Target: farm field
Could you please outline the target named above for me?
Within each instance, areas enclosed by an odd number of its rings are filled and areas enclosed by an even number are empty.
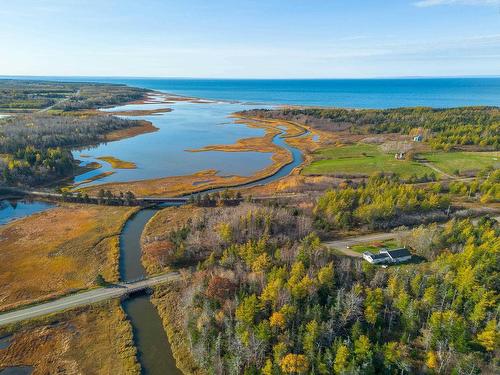
[[[455,174],[456,172],[463,173],[469,171],[476,171],[489,167],[493,167],[496,169],[500,167],[500,152],[431,152],[422,154],[421,156],[441,170],[449,174]]]
[[[376,172],[397,173],[403,178],[407,178],[413,175],[420,177],[433,172],[430,168],[417,162],[402,160],[396,160],[393,153],[383,153],[376,145],[366,144],[357,144],[351,145],[324,148],[313,153],[313,161],[303,169],[303,174],[309,175],[320,174],[370,175]]]

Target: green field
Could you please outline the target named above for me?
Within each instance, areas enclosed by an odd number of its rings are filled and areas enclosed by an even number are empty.
[[[434,152],[432,153],[428,153],[422,154],[422,156],[441,170],[449,174],[453,174],[457,170],[462,173],[468,171],[477,171],[490,166],[494,167],[495,169],[500,168],[500,152],[447,152],[449,153],[441,152]]]
[[[363,253],[367,251],[369,251],[373,253],[378,253],[382,248],[393,249],[398,248],[399,246],[396,242],[395,240],[386,240],[382,241],[374,241],[373,243],[369,243],[354,245],[351,247],[351,251],[352,250],[359,253]]]
[[[377,145],[361,144],[333,147],[322,149],[314,153],[314,158],[312,163],[304,168],[303,173],[307,175],[314,174],[360,174],[371,175],[376,172],[396,173],[405,178],[409,177],[414,174],[420,177],[426,174],[430,174],[434,171],[424,165],[415,162],[403,160],[396,160],[393,153],[387,154],[380,151]]]

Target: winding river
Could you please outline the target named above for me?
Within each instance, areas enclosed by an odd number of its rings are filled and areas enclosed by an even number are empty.
[[[151,121],[161,129],[157,132],[143,135],[124,140],[101,145],[94,149],[83,151],[75,151],[75,156],[87,162],[95,161],[96,157],[111,155],[122,159],[136,162],[139,168],[132,170],[114,170],[114,174],[96,182],[91,182],[87,184],[144,179],[196,172],[202,169],[216,167],[221,173],[250,175],[272,163],[271,153],[247,152],[228,153],[218,152],[188,153],[186,149],[199,147],[215,143],[233,143],[240,138],[264,135],[264,130],[249,128],[245,125],[235,124],[227,117],[234,111],[243,109],[241,105],[222,103],[201,104],[197,103],[176,103],[174,112],[151,117]],[[164,374],[181,375],[177,367],[160,316],[147,293],[138,293],[123,301],[122,305],[133,328],[134,342],[136,346],[143,374],[148,375]],[[141,235],[146,224],[159,209],[142,209],[127,222],[120,236],[120,276],[123,281],[131,281],[147,277],[147,273],[141,262]],[[287,144],[283,133],[274,137],[273,143],[288,150],[293,157],[292,161],[272,175],[259,180],[234,187],[248,187],[265,184],[284,177],[303,162],[303,156],[299,150]],[[0,224],[50,208],[52,205],[42,202],[21,201],[16,205],[2,200],[3,208],[0,212]],[[77,177],[74,182],[81,182],[112,167],[99,159],[102,168]],[[180,140],[171,133],[177,131],[179,126],[188,132]],[[164,122],[166,119],[174,120],[172,113],[177,113],[177,121]],[[21,368],[12,368],[11,371],[25,371]],[[193,110],[202,117],[194,116]],[[166,144],[164,139],[171,139]],[[93,153],[90,157],[84,154]],[[211,189],[215,191],[223,189]]]
[[[142,293],[133,296],[123,302],[123,307],[133,327],[134,340],[138,353],[138,359],[141,365],[142,373],[146,375],[167,374],[177,375],[182,373],[177,368],[172,353],[161,319],[147,294]],[[142,254],[140,241],[142,232],[147,223],[159,209],[143,209],[131,218],[125,226],[120,237],[120,276],[123,281],[130,281],[146,277],[147,273],[142,264],[141,259]],[[273,139],[274,143],[289,150],[293,157],[292,162],[284,166],[274,174],[261,180],[242,185],[239,187],[247,187],[271,182],[287,175],[296,167],[302,163],[303,157],[299,150],[287,144],[284,138],[278,135]]]

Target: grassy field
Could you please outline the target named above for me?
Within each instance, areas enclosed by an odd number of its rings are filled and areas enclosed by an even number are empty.
[[[13,333],[9,340],[11,345],[0,351],[0,368],[16,366],[33,366],[33,375],[52,374],[94,374],[99,375],[124,374],[131,375],[140,373],[140,367],[136,359],[136,350],[133,342],[132,329],[118,301],[111,301],[106,303],[73,310],[41,319],[27,322],[22,325],[11,326],[0,330],[0,337]]]
[[[116,281],[118,277],[119,235],[122,227],[127,219],[138,208],[110,207],[66,204],[61,206],[26,218],[15,221],[0,228],[0,302],[0,310],[6,310],[20,305],[58,296],[79,289],[92,287],[97,274],[101,274],[109,281]]]
[[[354,245],[350,248],[354,251],[359,253],[363,253],[367,251],[369,251],[373,253],[377,253],[383,248],[394,249],[398,247],[398,244],[393,240],[385,240],[385,241]]]
[[[393,153],[387,154],[382,152],[376,145],[365,144],[350,145],[324,148],[314,153],[312,163],[303,169],[303,173],[307,175],[316,174],[323,174],[370,175],[376,172],[398,173],[403,178],[409,177],[414,174],[420,176],[433,172],[430,168],[416,162],[395,159]]]
[[[500,168],[500,152],[450,152],[446,153],[442,152],[434,152],[430,153],[425,153],[421,155],[435,166],[448,174],[454,174],[456,170],[462,173],[469,171],[477,171],[485,168],[491,166],[495,168]]]

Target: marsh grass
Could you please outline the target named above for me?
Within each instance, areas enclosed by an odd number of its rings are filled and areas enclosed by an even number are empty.
[[[1,328],[0,336],[10,335],[10,346],[0,351],[0,368],[25,365],[33,367],[33,374],[106,374],[121,374],[134,375],[140,373],[140,366],[137,361],[135,347],[133,341],[132,328],[117,300],[71,310]]]
[[[177,367],[186,375],[204,375],[205,373],[197,364],[192,356],[189,346],[189,341],[184,322],[185,320],[184,314],[185,312],[182,301],[182,289],[186,286],[182,280],[180,282],[158,287],[155,290],[151,300],[156,307],[161,318],[170,343],[172,352],[175,359]]]
[[[93,286],[97,275],[101,274],[108,282],[118,281],[119,247],[118,239],[122,228],[128,218],[135,212],[138,208],[107,207],[88,205],[65,204],[56,208],[15,221],[0,228],[0,303],[0,310],[7,310],[38,301],[44,300]]]

